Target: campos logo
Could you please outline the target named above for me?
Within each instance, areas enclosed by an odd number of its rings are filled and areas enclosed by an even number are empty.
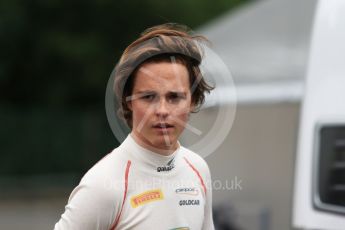
[[[170,171],[175,167],[174,162],[174,158],[168,162],[166,166],[157,167],[157,172],[168,171]]]
[[[163,192],[162,193],[161,189],[156,189],[154,190],[150,190],[140,194],[132,197],[131,200],[131,205],[133,208],[155,201],[162,200],[164,199]]]
[[[199,194],[199,190],[197,188],[191,187],[193,188],[179,188],[174,191],[178,194],[188,195],[197,196]]]

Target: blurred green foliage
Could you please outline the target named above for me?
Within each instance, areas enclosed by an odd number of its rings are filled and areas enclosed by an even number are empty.
[[[1,156],[0,175],[27,175],[45,173],[77,172],[82,174],[107,152],[116,147],[117,143],[107,124],[104,108],[104,98],[106,85],[110,74],[124,48],[145,29],[154,25],[169,22],[175,22],[185,24],[194,29],[212,19],[245,2],[245,0],[169,0],[165,1],[153,0],[117,0],[77,0],[73,1],[59,0],[0,0],[0,109],[1,141],[0,150]]]

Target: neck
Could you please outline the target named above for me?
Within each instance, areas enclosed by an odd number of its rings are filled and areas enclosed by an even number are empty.
[[[152,145],[149,141],[145,140],[142,140],[142,138],[138,137],[135,132],[131,132],[131,135],[133,138],[140,146],[158,154],[165,156],[171,155],[172,153],[176,151],[176,150],[179,146],[179,143],[176,142],[176,143],[169,146],[160,147],[158,148]]]

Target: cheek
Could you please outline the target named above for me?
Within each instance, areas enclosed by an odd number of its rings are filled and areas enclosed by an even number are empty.
[[[180,114],[183,115],[187,114],[187,115],[191,112],[192,108],[192,104],[190,100],[187,100],[187,101],[180,105],[176,108],[175,107],[176,114]]]
[[[189,110],[185,110],[183,111],[178,111],[180,112],[176,114],[175,117],[181,122],[180,126],[182,126],[182,122],[184,124],[188,121],[189,115]]]
[[[145,119],[145,124],[149,120],[152,112],[147,106],[140,103],[133,103],[132,106],[132,110],[133,122],[136,126],[137,125],[142,122],[143,119]]]

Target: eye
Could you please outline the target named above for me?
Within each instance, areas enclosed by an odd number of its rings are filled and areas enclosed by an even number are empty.
[[[168,101],[172,103],[176,103],[185,98],[184,94],[182,93],[178,93],[172,92],[174,93],[170,93],[168,96]]]
[[[149,101],[151,101],[155,99],[155,95],[153,94],[144,94],[141,98],[141,99]]]

